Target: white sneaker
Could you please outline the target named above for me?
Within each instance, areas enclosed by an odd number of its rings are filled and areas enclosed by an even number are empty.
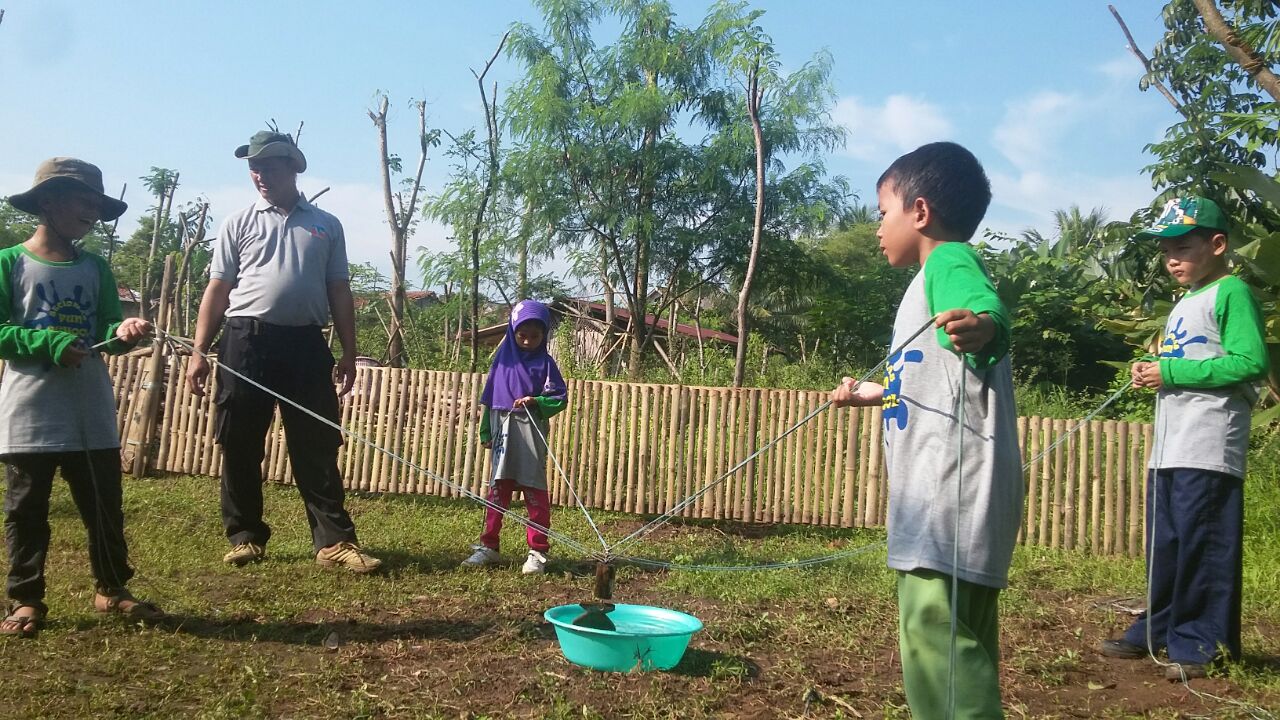
[[[547,555],[535,550],[530,550],[521,571],[525,575],[541,574],[545,572],[545,565],[547,561]]]
[[[473,546],[474,553],[460,564],[464,567],[482,567],[496,564],[500,562],[500,556],[497,551],[483,545],[478,544]]]

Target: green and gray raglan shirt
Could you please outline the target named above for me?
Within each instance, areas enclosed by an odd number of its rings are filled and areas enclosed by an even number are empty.
[[[962,580],[999,589],[1007,586],[1008,571],[1022,516],[1024,493],[1009,354],[1010,319],[974,248],[966,243],[948,242],[935,248],[904,294],[895,320],[891,347],[896,349],[941,311],[964,308],[989,315],[996,325],[996,336],[980,352],[960,357],[943,330],[922,333],[888,359],[884,376],[883,425],[889,483],[888,528],[888,566],[897,570],[928,569],[952,575],[954,541],[959,523],[959,565],[953,572]],[[963,433],[958,425],[958,400],[961,373],[965,373]],[[959,439],[964,438],[963,468],[959,463]]]
[[[53,262],[41,259],[20,245],[0,250],[0,358],[6,362],[0,392],[0,455],[119,448],[119,442],[112,385],[104,360],[94,352],[77,368],[61,367],[57,362],[66,347],[80,338],[92,345],[112,337],[123,316],[114,278],[104,258],[82,251],[73,261]],[[123,352],[129,348],[123,342],[112,342],[108,351]]]
[[[1258,396],[1253,384],[1267,375],[1269,362],[1263,332],[1261,310],[1245,282],[1231,274],[1185,294],[1171,310],[1160,347],[1159,364],[1163,386],[1158,393],[1151,468],[1196,468],[1244,478],[1252,407]]]

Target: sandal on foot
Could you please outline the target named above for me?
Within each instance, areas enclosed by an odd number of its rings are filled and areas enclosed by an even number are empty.
[[[15,636],[25,638],[35,637],[43,626],[47,611],[43,604],[18,602],[13,604],[11,612],[0,624],[0,635]]]
[[[95,609],[98,613],[118,615],[126,619],[142,621],[156,621],[165,617],[165,613],[156,605],[152,603],[138,600],[127,589],[123,588],[115,591],[99,592],[95,594],[94,603]]]

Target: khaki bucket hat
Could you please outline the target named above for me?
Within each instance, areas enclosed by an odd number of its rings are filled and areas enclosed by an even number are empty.
[[[101,170],[97,166],[79,159],[67,157],[55,157],[41,163],[36,170],[32,188],[25,192],[9,196],[8,201],[11,205],[21,211],[35,215],[40,215],[39,201],[44,191],[61,186],[70,186],[89,191],[99,196],[101,209],[100,213],[102,221],[111,221],[122,215],[127,209],[127,204],[121,200],[105,195]]]

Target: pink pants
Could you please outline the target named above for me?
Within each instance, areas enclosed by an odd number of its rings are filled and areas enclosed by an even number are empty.
[[[529,520],[545,528],[550,529],[551,517],[549,495],[547,490],[519,486],[514,479],[500,479],[492,482],[488,500],[504,509],[510,508],[513,492],[519,490],[524,496]],[[492,508],[486,506],[484,531],[480,538],[481,544],[495,551],[499,549],[499,538],[504,518],[503,514]],[[545,532],[528,527],[526,534],[527,543],[530,548],[545,554],[549,549],[549,541]]]

